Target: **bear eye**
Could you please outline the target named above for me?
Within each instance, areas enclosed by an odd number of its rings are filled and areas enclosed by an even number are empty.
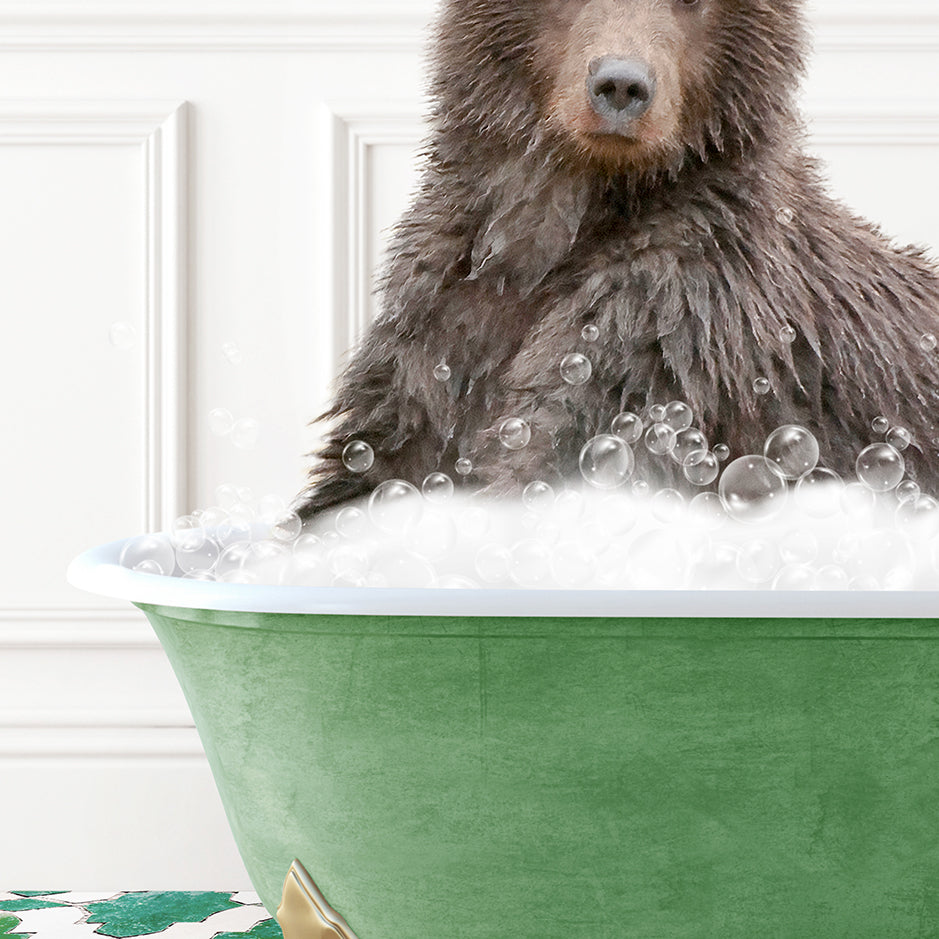
[[[686,6],[688,7],[698,5],[699,0],[678,0],[678,5],[682,6]]]

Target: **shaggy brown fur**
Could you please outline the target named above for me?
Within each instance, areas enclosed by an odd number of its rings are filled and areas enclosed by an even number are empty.
[[[939,276],[922,252],[892,247],[876,229],[827,196],[817,164],[803,153],[803,129],[793,104],[805,50],[800,0],[449,0],[437,28],[432,136],[420,194],[398,227],[384,279],[382,312],[344,375],[330,416],[337,421],[300,501],[304,515],[364,493],[386,478],[403,478],[416,484],[437,468],[451,474],[459,455],[473,460],[469,484],[505,493],[537,478],[556,480],[575,475],[579,448],[619,411],[684,399],[711,443],[726,442],[735,456],[760,450],[767,432],[784,423],[801,423],[817,433],[827,465],[850,473],[857,452],[872,439],[871,419],[881,414],[913,431],[909,474],[934,491],[939,485],[935,419],[939,397],[939,353],[922,351],[920,337],[939,331]],[[608,54],[647,62],[657,87],[652,105],[626,132],[610,133],[589,103],[585,80],[592,62]],[[534,431],[528,447],[511,453],[495,441],[494,427],[507,415],[525,417]],[[349,474],[340,460],[343,448],[353,438],[372,444],[376,464],[364,475]],[[560,380],[559,360],[572,350],[592,359],[593,379],[575,388]],[[580,335],[585,323],[597,324],[601,339],[587,344]],[[448,382],[436,382],[432,370],[444,360],[453,372]],[[765,375],[773,386],[766,397],[754,393],[753,381]],[[788,323],[798,332],[792,345],[779,337]]]

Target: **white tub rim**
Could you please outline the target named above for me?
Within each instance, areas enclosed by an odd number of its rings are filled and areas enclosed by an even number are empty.
[[[507,589],[359,588],[223,584],[136,572],[119,565],[121,551],[128,538],[90,548],[72,561],[66,575],[71,585],[94,594],[135,603],[170,607],[266,614],[300,614],[467,617],[582,617],[720,619],[739,618],[808,619],[939,619],[939,590],[895,591],[799,591],[664,589],[648,590]]]

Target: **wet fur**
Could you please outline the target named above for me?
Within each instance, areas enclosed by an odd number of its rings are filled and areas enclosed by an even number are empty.
[[[343,376],[329,417],[334,425],[299,502],[304,515],[363,494],[388,477],[419,483],[434,469],[450,473],[461,455],[475,465],[465,484],[499,493],[514,491],[535,478],[557,482],[576,474],[579,448],[617,413],[675,399],[688,401],[709,441],[728,443],[734,456],[757,451],[769,431],[783,423],[803,423],[818,435],[825,464],[848,474],[859,450],[874,438],[869,422],[880,414],[911,429],[915,441],[906,454],[909,472],[926,490],[939,491],[935,417],[939,390],[939,354],[921,350],[920,336],[939,332],[939,275],[920,250],[898,248],[828,195],[819,166],[803,152],[803,129],[793,103],[805,53],[800,4],[794,0],[710,0],[706,55],[691,80],[673,137],[640,159],[622,163],[582,146],[553,118],[552,71],[567,52],[557,39],[544,43],[550,20],[563,39],[567,0],[451,0],[438,23],[431,141],[420,191],[396,231],[381,287],[382,311]],[[512,453],[499,445],[494,431],[504,416],[524,417],[533,428],[530,446]],[[566,385],[558,375],[561,357],[576,350],[593,361],[593,379],[578,388]],[[340,457],[351,439],[367,440],[377,453],[373,468],[360,476],[347,472]],[[452,368],[450,381],[437,382],[432,369],[443,360]],[[596,323],[601,338],[589,344],[580,337],[584,324]],[[772,392],[760,397],[752,387],[758,376],[770,379]],[[779,339],[786,323],[798,331],[792,345]],[[655,457],[645,469],[661,473],[669,461]]]

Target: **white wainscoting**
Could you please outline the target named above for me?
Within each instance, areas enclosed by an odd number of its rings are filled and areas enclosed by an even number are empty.
[[[0,314],[5,327],[0,348],[5,539],[0,550],[0,797],[6,808],[0,847],[0,887],[247,888],[188,710],[161,650],[137,611],[75,592],[64,583],[66,561],[85,546],[165,524],[189,508],[211,504],[218,483],[233,482],[289,496],[303,483],[304,453],[316,444],[317,431],[305,424],[326,405],[337,368],[374,313],[373,274],[389,227],[409,201],[422,132],[423,53],[431,0],[18,0],[0,0]],[[926,0],[884,3],[814,0],[815,54],[804,98],[815,151],[831,164],[832,189],[899,239],[939,245],[939,198],[933,172],[939,158],[939,11]],[[220,405],[262,423],[258,446],[244,451],[209,433],[205,416]],[[131,325],[136,341],[121,349],[107,341],[112,323]],[[242,356],[225,358],[225,343],[235,343]]]

